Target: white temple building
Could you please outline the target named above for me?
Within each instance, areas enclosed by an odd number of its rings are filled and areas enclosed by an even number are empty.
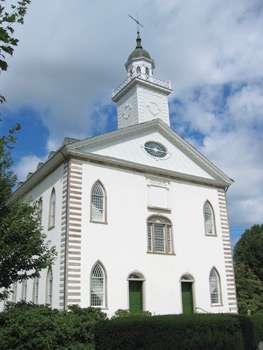
[[[112,315],[117,309],[129,309],[134,312],[147,310],[154,314],[174,314],[200,312],[222,313],[237,312],[237,304],[226,198],[226,192],[233,181],[198,151],[170,128],[168,97],[172,93],[171,83],[158,80],[154,75],[155,62],[143,46],[138,32],[136,47],[126,61],[127,79],[113,92],[112,99],[117,107],[118,130],[99,136],[82,140],[66,139],[60,149],[53,153],[45,163],[40,165],[14,193],[14,199],[20,198],[39,203],[42,226],[50,245],[56,247],[57,256],[52,267],[46,271],[42,271],[40,278],[14,286],[13,301],[26,300],[41,304],[48,303],[54,308],[65,309],[70,305],[77,304],[83,307],[97,307]]]

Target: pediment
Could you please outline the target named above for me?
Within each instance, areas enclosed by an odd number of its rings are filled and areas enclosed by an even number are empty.
[[[81,154],[91,154],[95,156],[117,159],[131,163],[143,165],[149,167],[160,168],[160,169],[187,175],[212,180],[221,180],[227,184],[231,184],[232,180],[228,178],[225,174],[203,156],[194,148],[173,131],[160,120],[153,120],[153,121],[118,130],[114,132],[100,136],[75,143],[69,147]],[[160,158],[150,155],[145,148],[145,143],[151,141],[156,142],[164,146],[167,151],[167,156]]]

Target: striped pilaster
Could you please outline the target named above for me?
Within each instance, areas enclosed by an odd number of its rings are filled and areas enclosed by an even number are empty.
[[[59,305],[61,309],[65,309],[65,290],[66,286],[65,275],[66,261],[65,252],[65,248],[67,233],[68,202],[68,162],[64,162],[63,177],[62,197],[62,201],[61,234],[60,257],[60,272],[59,295],[59,301],[60,299]]]
[[[235,279],[233,262],[232,251],[229,226],[228,214],[227,210],[226,195],[225,191],[222,189],[218,189],[218,195],[220,214],[220,219],[222,236],[224,256],[225,268],[226,277],[227,291],[227,296],[229,308],[229,311],[233,313],[237,313],[238,311],[236,292]]]
[[[68,231],[67,252],[68,256],[67,269],[67,305],[75,305],[81,303],[81,236],[82,214],[82,163],[77,160],[71,160],[69,166],[69,179],[68,183],[69,197],[68,220]]]
[[[81,299],[81,235],[82,215],[81,211],[82,201],[82,163],[77,160],[70,160],[64,168],[63,187],[62,227],[61,249],[60,296],[60,308],[67,309],[68,305],[76,305],[80,303]]]

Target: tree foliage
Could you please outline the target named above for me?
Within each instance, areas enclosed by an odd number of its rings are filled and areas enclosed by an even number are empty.
[[[0,73],[7,70],[8,66],[6,59],[7,55],[13,55],[14,49],[18,43],[18,39],[14,37],[14,27],[16,23],[23,24],[24,18],[29,4],[30,4],[31,0],[19,0],[7,7],[5,0],[0,0]],[[4,96],[0,95],[0,103],[3,103],[5,100]]]
[[[11,150],[15,140],[15,132],[21,127],[17,124],[16,128],[10,130],[9,134],[0,138],[0,300],[6,298],[10,292],[11,285],[15,282],[38,276],[39,271],[49,266],[53,261],[55,254],[54,248],[50,248],[44,241],[45,237],[41,232],[39,218],[36,212],[36,207],[25,202],[10,200],[12,194],[12,190],[16,183],[16,176],[11,170],[12,161],[11,154]]]
[[[253,313],[263,313],[263,225],[253,225],[250,229],[246,230],[236,245],[234,255],[237,292],[239,309],[240,313],[246,314],[249,310]]]

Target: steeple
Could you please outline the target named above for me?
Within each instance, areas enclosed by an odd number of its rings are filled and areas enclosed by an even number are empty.
[[[120,128],[148,121],[153,119],[160,118],[170,126],[169,117],[168,96],[172,91],[170,81],[162,81],[154,78],[153,74],[155,67],[155,63],[148,51],[143,48],[140,32],[138,29],[137,33],[136,44],[135,48],[128,57],[125,66],[128,76],[124,82],[113,92],[112,100],[117,103],[118,121],[118,127]]]

